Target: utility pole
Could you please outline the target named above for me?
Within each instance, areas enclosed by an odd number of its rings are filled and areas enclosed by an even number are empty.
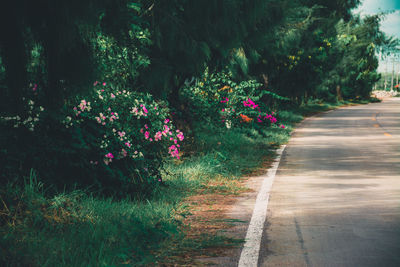
[[[395,63],[394,65],[395,61],[395,59],[393,56],[392,63],[392,73],[391,82],[391,86],[390,91],[393,91],[394,89],[394,69]]]
[[[389,61],[385,60],[386,62],[385,66],[384,79],[384,88],[385,92],[387,88],[387,77],[386,73],[387,75],[388,62]]]

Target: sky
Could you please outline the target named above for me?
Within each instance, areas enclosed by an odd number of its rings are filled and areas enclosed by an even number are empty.
[[[356,9],[352,12],[361,14],[361,16],[365,15],[374,14],[382,12],[390,11],[391,13],[387,14],[385,18],[381,23],[381,30],[390,36],[400,39],[400,0],[362,0],[361,5]],[[378,71],[383,71],[385,63],[381,61],[379,66]]]
[[[392,13],[388,14],[381,24],[382,30],[389,35],[392,35],[400,39],[400,0],[362,0],[361,4],[358,8],[354,10],[355,13],[359,13],[362,15],[375,14],[384,11],[392,11]]]

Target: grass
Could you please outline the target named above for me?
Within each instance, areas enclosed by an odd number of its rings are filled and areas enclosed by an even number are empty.
[[[204,195],[211,210],[218,200],[213,200],[207,196],[215,194],[225,196],[237,195],[246,190],[242,187],[240,180],[243,176],[257,170],[267,159],[273,157],[275,147],[288,141],[294,124],[302,120],[303,116],[331,109],[347,103],[327,104],[313,103],[309,105],[278,113],[279,120],[286,125],[286,129],[272,128],[261,130],[238,128],[228,130],[207,126],[197,129],[194,141],[187,145],[183,161],[171,161],[166,164],[163,180],[165,184],[157,189],[152,197],[146,200],[101,198],[84,191],[61,193],[52,197],[47,197],[44,191],[45,186],[37,181],[33,171],[22,188],[9,184],[1,187],[0,196],[0,266],[142,266],[195,264],[193,257],[200,254],[212,255],[219,248],[240,245],[242,241],[224,236],[223,231],[204,231],[194,234],[188,234],[193,227],[187,220],[200,203],[187,203],[188,196]],[[218,227],[229,227],[233,222],[225,218],[214,218],[201,223],[216,224],[223,223]]]

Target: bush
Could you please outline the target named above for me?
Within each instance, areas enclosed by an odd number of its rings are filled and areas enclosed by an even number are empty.
[[[124,187],[129,187],[141,184],[151,184],[161,180],[160,171],[162,167],[164,157],[168,155],[175,158],[179,159],[180,142],[184,139],[183,133],[175,128],[168,116],[169,110],[165,102],[155,102],[151,95],[117,89],[104,83],[94,82],[94,92],[86,98],[81,100],[78,105],[73,107],[73,114],[65,117],[64,126],[76,132],[85,132],[79,135],[80,142],[83,143],[82,151],[87,156],[83,157],[95,168],[105,169],[111,178]]]
[[[193,120],[208,124],[218,125],[229,128],[234,127],[267,127],[276,124],[277,120],[275,116],[275,112],[269,107],[263,103],[266,97],[282,100],[286,99],[269,91],[261,89],[262,85],[255,80],[243,81],[239,83],[235,82],[229,73],[225,73],[209,74],[206,72],[203,77],[192,85],[186,86],[183,90],[183,97],[188,104]]]
[[[165,102],[155,101],[151,95],[121,90],[103,83],[96,82],[92,91],[86,96],[67,103],[62,116],[56,116],[40,108],[32,107],[28,108],[32,114],[27,118],[14,117],[10,118],[3,118],[0,126],[7,135],[2,135],[1,142],[4,148],[0,152],[3,156],[5,162],[2,174],[3,178],[14,177],[22,177],[32,168],[38,171],[43,180],[60,188],[76,184],[80,187],[92,186],[97,190],[104,192],[123,194],[127,192],[139,192],[143,194],[151,193],[154,188],[161,180],[160,172],[162,168],[165,157],[170,156],[179,160],[180,143],[184,138],[183,133],[175,128],[168,116],[169,110]],[[35,103],[31,99],[28,103]]]

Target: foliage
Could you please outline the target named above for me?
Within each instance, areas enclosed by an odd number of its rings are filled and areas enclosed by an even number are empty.
[[[235,82],[231,73],[224,73],[224,72],[208,74],[207,70],[200,79],[194,81],[192,85],[188,84],[182,90],[182,98],[187,105],[188,113],[192,115],[192,121],[218,125],[229,128],[240,125],[244,126],[243,121],[248,122],[252,121],[261,123],[267,119],[269,125],[276,122],[272,115],[267,113],[271,112],[263,102],[268,97],[276,101],[280,100],[282,101],[287,99],[262,88],[262,84],[254,80]],[[259,102],[258,106],[253,101]],[[248,124],[253,126],[255,124]]]
[[[159,250],[168,239],[179,240],[181,233],[178,229],[180,216],[175,214],[178,207],[172,198],[168,201],[148,203],[142,203],[127,199],[116,201],[110,198],[106,199],[96,198],[85,192],[79,191],[58,194],[50,198],[44,194],[44,187],[32,172],[22,187],[9,184],[1,188],[0,193],[1,200],[0,207],[0,232],[2,237],[0,241],[0,265],[5,266],[104,266],[128,264],[143,265],[154,263],[157,259],[154,251]]]
[[[94,82],[94,91],[88,98],[82,99],[78,105],[73,107],[73,113],[64,120],[65,126],[75,132],[82,132],[81,137],[82,149],[81,153],[86,154],[84,157],[96,168],[100,164],[112,175],[119,174],[117,179],[124,185],[146,183],[157,181],[161,181],[160,171],[164,157],[168,154],[173,157],[179,159],[179,142],[183,141],[185,135],[179,130],[175,130],[172,122],[168,117],[169,110],[166,103],[153,101],[152,95],[120,90],[105,83]]]
[[[243,0],[193,1],[106,0],[96,1],[36,1],[4,1],[0,9],[0,34],[5,37],[0,40],[0,126],[2,131],[0,156],[5,159],[0,169],[3,178],[16,177],[20,180],[32,168],[38,171],[42,179],[60,187],[67,185],[93,186],[100,191],[147,191],[156,190],[164,159],[170,154],[179,156],[176,138],[158,141],[168,115],[193,138],[197,137],[198,123],[222,128],[229,127],[245,128],[260,131],[264,126],[281,125],[279,110],[291,106],[298,106],[320,99],[334,103],[342,99],[368,98],[373,86],[380,78],[376,71],[378,62],[374,52],[391,52],[398,42],[384,35],[378,27],[383,14],[364,18],[351,15],[351,9],[359,5],[359,0],[341,1],[304,0],[296,1],[258,0],[249,2]],[[159,108],[159,116],[154,109],[148,109],[152,115],[139,117],[129,112],[135,100],[146,107]],[[99,94],[93,92],[91,84],[95,77],[110,84]],[[72,105],[76,107],[79,116],[72,112]],[[113,123],[102,125],[104,119]],[[140,189],[137,184],[149,184]],[[131,141],[127,147],[125,137]]]

